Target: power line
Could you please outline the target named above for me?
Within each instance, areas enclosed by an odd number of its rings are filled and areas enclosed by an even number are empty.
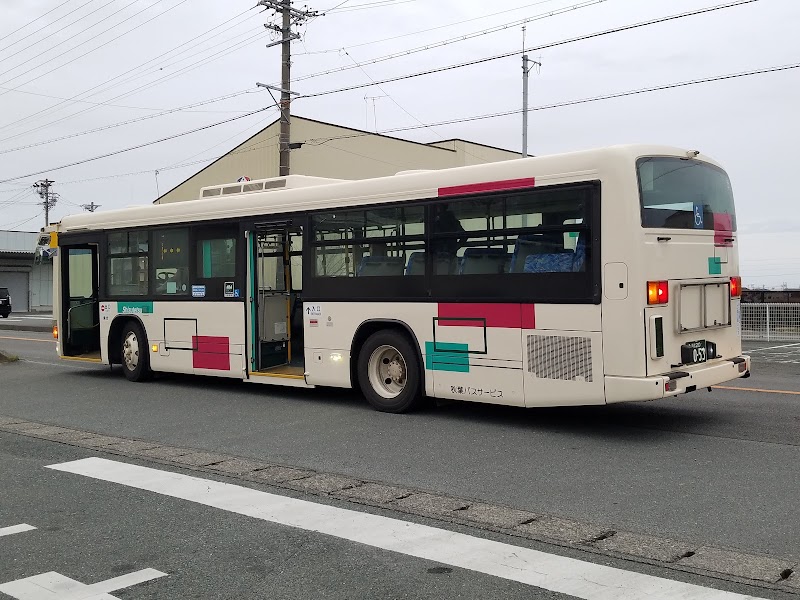
[[[44,214],[44,211],[43,211],[29,218],[25,219],[21,221],[7,226],[10,230],[16,227],[19,227],[35,219]]]
[[[28,22],[26,24],[7,34],[0,39],[1,40],[7,39],[23,29],[43,18],[49,14],[57,10],[72,0],[66,0],[54,8]]]
[[[22,66],[64,44],[72,40],[76,37],[92,29],[105,21],[122,12],[141,0],[132,0],[129,4],[97,21],[84,29],[73,34],[36,55],[9,69],[0,73],[1,76]],[[27,47],[1,59],[1,63],[27,50],[30,46]],[[107,29],[106,31],[110,30],[125,22],[125,20]],[[86,42],[85,41],[66,51],[69,52],[73,50]],[[134,16],[152,8],[152,5],[147,7],[142,11]],[[86,17],[84,16],[67,26],[68,27]],[[113,0],[106,4],[103,8],[113,3]],[[39,65],[28,70],[37,69]],[[14,79],[13,78],[3,83],[6,83]],[[35,45],[38,41],[31,45]]]
[[[113,156],[160,143],[181,137],[244,118],[263,112],[272,107],[265,107],[242,115],[207,125],[177,134],[114,151],[93,157],[73,162],[59,166],[39,170],[34,172],[19,176],[5,179],[0,181],[0,183],[4,183],[38,175],[42,173],[55,171],[74,166]]]
[[[622,32],[688,17],[757,2],[761,0],[737,0],[737,1],[650,20],[575,37],[530,48],[523,49],[523,52],[532,52]],[[509,52],[446,66],[395,77],[387,78],[374,83],[353,85],[341,88],[303,95],[302,98],[313,98],[367,87],[429,75],[506,58],[520,54],[520,49]]]
[[[189,108],[205,105],[218,102],[242,95],[246,93],[261,93],[260,90],[247,90],[236,93],[167,110],[155,114],[147,115],[128,120],[62,136],[25,145],[8,149],[0,149],[0,155],[32,148],[69,139],[103,131],[164,116],[178,112],[182,112]],[[6,141],[19,136],[13,136],[9,138],[0,139],[0,142]],[[244,113],[248,111],[224,111],[229,112]]]
[[[404,57],[421,52],[476,38],[482,36],[506,30],[523,24],[548,18],[606,2],[608,0],[586,0],[576,4],[526,18],[440,41],[410,49],[397,52],[352,65],[348,65],[314,73],[296,78],[295,81],[302,81],[321,76],[337,73]],[[339,51],[347,53],[347,48],[343,48]]]
[[[540,0],[526,5],[483,15],[468,19],[437,26],[430,28],[417,30],[403,34],[347,46],[347,49],[352,49],[369,45],[377,44],[402,38],[421,34],[448,28],[479,20],[483,21],[489,18],[499,15],[526,9],[539,5],[550,3],[556,0]],[[328,49],[297,54],[297,55],[335,53],[339,53],[344,48],[330,48]]]
[[[93,91],[106,86],[110,83],[159,59],[174,52],[180,48],[189,44],[205,36],[226,24],[237,19],[252,10],[248,9],[239,14],[175,47],[157,56],[99,84],[69,98],[63,99],[63,101],[53,106],[44,109],[1,127],[0,129],[11,126],[32,118],[45,112],[49,112],[66,103],[75,102],[85,102],[85,100],[75,100],[78,98]],[[234,23],[231,27],[224,29],[218,33],[223,33],[238,25]],[[121,84],[115,84],[115,85],[102,91],[107,91]],[[96,92],[85,97],[91,97],[100,93],[100,91]],[[14,89],[13,88],[8,91],[23,91],[18,88]],[[184,50],[177,55],[183,54],[187,50]]]
[[[566,101],[530,108],[531,111],[536,111],[554,109],[641,94],[695,85],[783,71],[800,68],[800,63],[783,65],[747,71],[679,82],[649,87]],[[382,134],[419,129],[425,127],[440,126],[520,114],[523,109],[514,109],[506,111],[453,119],[425,125],[393,128],[377,132]],[[328,141],[372,135],[371,133],[360,133],[332,137],[307,140],[303,143],[310,143],[317,142],[324,143]]]
[[[169,79],[176,77],[205,64],[216,58],[223,56],[238,49],[237,46],[245,44],[252,39],[263,37],[266,33],[262,32],[241,42],[239,42],[228,48],[181,69],[177,72],[160,78],[118,95],[108,100],[111,102],[126,97],[155,86]],[[19,133],[4,139],[7,140],[26,135],[85,113],[94,109],[91,107],[72,114],[20,133]],[[129,81],[144,75],[140,75],[127,80]]]
[[[135,26],[130,29],[119,34],[115,37],[103,43],[72,59],[36,76],[17,87],[21,87],[31,82],[66,66],[112,43],[117,41],[122,37],[160,17],[177,7],[187,2],[189,0],[180,0],[178,3],[166,9],[157,15]],[[9,92],[4,92],[0,94],[1,96]],[[128,20],[133,17],[130,17],[123,22]],[[13,80],[20,76],[15,76]],[[7,80],[6,83],[11,80]]]
[[[91,3],[96,0],[88,0],[87,2],[47,24],[32,33],[28,34],[28,37],[31,37],[70,15]],[[9,48],[21,42],[27,38],[24,37],[2,48],[0,48],[0,52],[3,52]],[[42,37],[37,39],[35,43],[30,45],[25,48],[26,49],[41,42],[47,38]],[[68,2],[64,2],[53,10],[55,10]],[[64,27],[69,27],[80,19],[77,20]],[[53,11],[49,11],[46,15]],[[85,18],[86,14],[85,16],[80,18]],[[9,37],[10,35],[5,37]]]

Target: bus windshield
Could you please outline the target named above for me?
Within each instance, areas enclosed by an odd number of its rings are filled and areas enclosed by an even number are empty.
[[[733,197],[729,177],[722,169],[702,161],[672,157],[648,157],[637,160],[637,170],[642,210],[642,226],[648,228],[696,229],[736,231],[736,223]]]

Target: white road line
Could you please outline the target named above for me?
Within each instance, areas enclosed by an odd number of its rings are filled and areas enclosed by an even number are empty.
[[[30,360],[25,358],[21,358],[20,362],[32,364],[51,366],[70,369],[91,370],[96,367],[90,366],[80,366],[74,363],[67,364],[66,362],[50,362]]]
[[[18,524],[20,525],[11,526],[0,528],[0,537],[6,536],[14,534],[21,533],[33,530],[36,530],[36,527],[26,524]]]
[[[19,600],[106,600],[118,598],[109,593],[168,575],[157,570],[148,568],[94,584],[86,585],[55,572],[49,572],[10,582],[0,585],[1,592]]]
[[[486,574],[589,600],[751,600],[755,598],[596,564],[402,520],[295,499],[231,484],[94,457],[48,466],[53,469],[115,483],[172,497],[278,524],[332,536],[378,548]]]
[[[748,350],[745,350],[745,352],[754,352],[770,350],[792,347],[800,346],[800,343],[794,343],[764,348],[756,348]]]

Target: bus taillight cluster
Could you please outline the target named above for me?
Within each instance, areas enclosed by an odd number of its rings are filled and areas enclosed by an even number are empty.
[[[669,288],[668,281],[649,281],[647,285],[647,295],[648,305],[654,305],[667,304],[669,300]]]
[[[737,298],[741,297],[741,277],[731,277],[730,282],[730,294],[732,298]]]

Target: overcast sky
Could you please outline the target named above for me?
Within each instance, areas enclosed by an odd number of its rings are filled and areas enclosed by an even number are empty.
[[[272,104],[270,97],[255,87],[255,81],[280,82],[280,47],[265,47],[274,37],[262,24],[276,21],[273,12],[253,8],[254,0],[0,0],[0,181],[42,171],[0,185],[0,229],[38,230],[45,221],[30,185],[48,176],[61,198],[50,219],[81,211],[80,205],[95,202],[104,210],[149,202],[277,118],[274,109],[164,142],[66,169],[56,167],[237,117]],[[796,190],[799,134],[800,69],[532,112],[530,120],[529,152],[543,154],[630,142],[663,143],[698,149],[720,161],[731,177],[736,197],[744,284],[800,287],[800,198]],[[528,48],[724,2],[720,0],[347,0],[310,0],[308,8],[327,13],[299,28],[303,38],[293,43],[293,89],[302,94],[313,94],[509,52],[522,48],[521,20],[527,19]],[[800,1],[761,0],[748,4],[530,53],[543,64],[531,80],[531,107],[619,92],[800,62]],[[517,55],[484,64],[293,102],[294,114],[353,127],[378,131],[514,110],[521,107],[521,57]],[[423,142],[456,137],[515,150],[521,149],[521,115],[515,115],[405,131],[393,135]],[[505,25],[509,27],[389,60],[328,74],[319,74]],[[138,122],[29,148],[22,147],[134,119]],[[196,106],[153,118],[140,118],[191,105]],[[212,104],[204,101],[239,93]]]

